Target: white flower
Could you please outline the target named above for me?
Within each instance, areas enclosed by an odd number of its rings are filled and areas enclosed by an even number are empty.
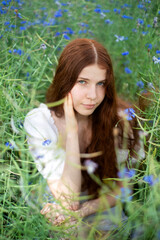
[[[47,48],[45,44],[43,44],[45,43],[41,44],[40,49],[46,50],[45,49]]]
[[[155,86],[154,88],[153,83],[149,82],[147,84],[149,88],[151,88],[155,90]]]
[[[125,40],[125,37],[123,36],[113,35],[117,38],[116,41],[117,42]]]
[[[89,159],[85,161],[84,164],[87,169],[87,172],[90,174],[94,173],[94,172],[98,166],[98,164]]]
[[[159,59],[154,56],[153,55],[152,61],[153,59],[154,64],[160,63],[160,59]]]

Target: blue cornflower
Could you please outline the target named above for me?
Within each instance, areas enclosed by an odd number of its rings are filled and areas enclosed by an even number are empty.
[[[124,4],[124,7],[128,7],[128,8],[133,6],[129,4]]]
[[[151,186],[152,186],[159,181],[158,177],[157,180],[156,178],[155,180],[153,175],[147,175],[149,176],[144,176],[143,180]]]
[[[125,167],[120,171],[118,172],[118,176],[119,178],[123,178],[127,177],[128,178],[133,178],[131,177],[135,176],[136,172],[134,169],[128,169]]]
[[[66,40],[70,40],[70,37],[66,34],[63,35],[63,36]]]
[[[129,109],[125,109],[124,112],[127,116],[126,117],[127,120],[130,121],[134,118],[135,118],[135,113],[134,115],[135,111],[133,108],[127,108]]]
[[[5,146],[10,148],[11,149],[15,148],[14,147],[11,143],[7,142],[6,141]]]
[[[131,189],[127,188],[124,188],[124,187],[119,190],[121,190],[121,194],[116,196],[116,198],[121,200],[122,203],[127,202],[132,200],[132,198],[131,193],[132,193]]]
[[[30,73],[28,71],[26,74],[27,79],[30,75]]]
[[[129,54],[129,52],[127,51],[125,52],[123,52],[122,55],[124,56]]]
[[[120,16],[123,18],[129,19],[133,19],[133,17],[125,15]]]
[[[88,24],[82,22],[81,24],[80,22],[80,26],[84,27],[88,27]]]
[[[7,12],[7,10],[3,10],[1,6],[0,7],[0,14],[6,14]]]
[[[18,18],[22,18],[21,14],[16,12],[14,12],[15,14]]]
[[[134,28],[133,27],[132,32],[137,32],[137,30],[138,29]]]
[[[68,33],[72,35],[73,33],[74,35],[74,31],[69,27],[66,28]]]
[[[10,53],[12,53],[12,50],[7,51]]]
[[[132,72],[132,70],[127,67],[125,67],[125,71],[127,74],[131,74]]]
[[[51,144],[49,143],[53,142],[49,139],[48,139],[42,142],[43,147],[44,146],[47,146]]]
[[[4,22],[4,25],[9,25],[10,23],[11,22],[8,21]]]
[[[160,11],[158,11],[158,14],[160,14]]]
[[[2,3],[5,7],[7,4],[7,2],[6,1],[2,1]]]
[[[96,8],[95,10],[94,8],[94,12],[99,13],[101,13],[102,10],[100,8]]]
[[[142,31],[142,35],[147,35],[148,33],[148,31]]]
[[[62,17],[62,10],[60,8],[59,10],[55,12],[54,17],[59,18],[57,17]]]
[[[149,24],[147,24],[147,27],[153,27]]]
[[[22,31],[26,30],[26,27],[24,26],[20,26],[20,30]]]
[[[127,173],[126,171],[126,176],[129,178],[133,178],[131,177],[135,176],[136,172],[134,169],[129,169]]]
[[[144,88],[144,84],[141,80],[137,82],[136,85],[140,88]]]
[[[56,32],[55,37],[59,36],[60,35],[62,34],[60,32]]]
[[[104,14],[105,13],[109,13],[111,11],[109,10],[102,10]]]
[[[144,7],[144,5],[140,4],[137,6],[139,9],[143,9]]]
[[[79,30],[78,33],[79,34],[87,33],[87,29],[83,29],[85,30]]]
[[[0,40],[3,36],[4,35],[0,35]]]
[[[21,56],[24,52],[20,49],[18,49],[17,51],[17,55],[18,54]]]
[[[113,24],[113,21],[109,20],[111,19],[106,19],[105,22],[107,24]]]
[[[61,3],[62,6],[67,6],[67,3]]]
[[[28,21],[22,21],[19,23],[24,24]]]
[[[152,44],[146,44],[145,46],[149,47],[148,48],[148,49],[152,49]]]
[[[29,57],[28,55],[27,60],[30,61],[31,59],[30,55]]]
[[[12,5],[10,9],[13,10],[17,9],[17,8],[13,6]]]
[[[142,24],[144,24],[144,20],[142,19],[137,19],[138,24],[144,25]]]
[[[46,10],[46,7],[41,7],[40,10]]]
[[[160,50],[156,50],[156,53],[159,54],[160,54]]]
[[[21,55],[25,53],[20,49],[13,49],[13,53],[17,54],[21,56]]]
[[[114,12],[120,14],[121,10],[120,9],[116,9],[115,7]]]
[[[11,26],[10,24],[10,28],[16,28],[16,25],[12,24]]]

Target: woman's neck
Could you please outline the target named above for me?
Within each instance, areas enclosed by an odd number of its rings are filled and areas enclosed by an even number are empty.
[[[78,125],[85,126],[87,127],[90,126],[91,122],[91,118],[92,120],[91,116],[87,116],[81,115],[77,113],[75,113],[76,118],[78,123]]]

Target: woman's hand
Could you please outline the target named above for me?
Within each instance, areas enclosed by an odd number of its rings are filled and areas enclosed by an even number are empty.
[[[62,207],[60,205],[52,203],[47,203],[43,208],[41,211],[41,214],[45,216],[48,220],[48,221],[54,225],[60,225],[64,223],[65,225],[69,225],[74,224],[76,223],[76,219],[72,216],[70,216],[68,211],[66,210],[68,209],[62,209]]]
[[[77,132],[78,134],[78,126],[74,111],[73,107],[73,103],[71,93],[69,93],[66,97],[64,104],[64,111],[65,115],[66,127],[67,134],[70,133]]]

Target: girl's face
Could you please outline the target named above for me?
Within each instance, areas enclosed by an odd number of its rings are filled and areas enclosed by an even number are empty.
[[[84,116],[88,116],[92,114],[96,108],[100,105],[103,100],[105,96],[105,91],[106,73],[106,69],[100,68],[97,64],[93,64],[86,67],[81,71],[75,84],[71,91],[72,98],[73,102],[73,106],[77,113]]]

